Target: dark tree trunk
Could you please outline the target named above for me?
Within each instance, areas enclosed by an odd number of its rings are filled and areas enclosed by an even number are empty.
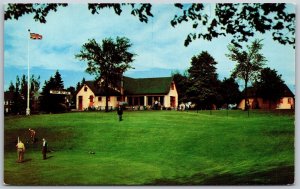
[[[109,83],[105,82],[105,87],[106,101],[105,108],[105,112],[108,112],[108,101],[109,95],[108,91],[109,89],[108,84]]]
[[[248,93],[248,89],[247,85],[248,81],[246,79],[245,82],[245,92],[244,96],[245,100],[245,110],[244,108],[245,111],[249,109]]]

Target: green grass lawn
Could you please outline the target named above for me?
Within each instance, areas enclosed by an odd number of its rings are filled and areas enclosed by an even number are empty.
[[[119,122],[116,112],[82,112],[74,113],[9,117],[4,117],[4,183],[11,185],[187,185],[282,184],[292,184],[294,180],[294,113],[250,111],[249,118],[247,112],[237,110],[231,111],[222,110],[222,111],[179,112],[175,111],[144,111],[124,112],[124,121]],[[34,144],[26,144],[25,163],[16,163],[17,155],[15,147],[18,135],[25,142],[29,137],[28,128],[34,128],[37,132],[38,143]],[[45,137],[48,141],[50,152],[47,160],[42,160],[41,137]]]

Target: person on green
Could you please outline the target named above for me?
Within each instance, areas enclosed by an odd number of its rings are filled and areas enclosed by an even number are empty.
[[[18,158],[17,162],[20,163],[22,163],[24,160],[25,147],[24,143],[20,140],[19,140],[16,146],[17,150]]]
[[[123,109],[121,105],[120,104],[117,110],[117,113],[119,117],[119,121],[123,121],[122,120]]]
[[[31,142],[34,143],[35,141],[35,139],[36,131],[30,128],[29,129]]]
[[[48,146],[48,144],[45,138],[43,138],[42,141],[43,141],[42,145],[42,149],[43,159],[44,161],[46,159],[46,155]]]

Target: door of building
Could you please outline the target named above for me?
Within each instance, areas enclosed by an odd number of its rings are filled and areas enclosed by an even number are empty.
[[[174,108],[176,105],[176,98],[173,96],[171,96],[170,99],[170,106]]]
[[[78,105],[79,103],[78,108],[80,110],[82,110],[83,106],[82,108],[83,101],[82,103],[82,96],[79,96],[79,101]]]

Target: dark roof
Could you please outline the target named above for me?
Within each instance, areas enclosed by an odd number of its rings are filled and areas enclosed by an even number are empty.
[[[104,87],[99,87],[99,85],[94,81],[85,81],[85,83],[83,84],[85,84],[93,91],[96,96],[104,96],[106,95],[104,91],[105,91]],[[109,92],[108,94],[112,96],[119,96],[120,94],[120,92],[111,88],[109,88]]]
[[[284,90],[282,98],[283,97],[294,97],[294,95],[287,85],[285,83],[283,86]],[[248,89],[247,91],[248,95],[247,96],[251,98],[252,97],[256,97],[256,91],[254,87],[249,87],[246,89]],[[244,94],[244,89],[243,92]]]
[[[127,77],[123,77],[124,85],[124,91],[125,95],[134,95],[153,94],[166,94],[169,92],[170,88],[173,78],[171,77],[150,78],[138,78],[136,79]]]
[[[284,97],[294,97],[294,95],[287,85],[284,84]]]
[[[140,95],[151,94],[166,94],[169,92],[170,88],[173,78],[171,77],[149,78],[136,78],[138,79],[123,76],[124,94],[127,95]],[[93,91],[96,96],[105,96],[104,90],[105,91],[104,87],[99,87],[99,85],[94,81],[85,81],[84,85],[85,84]],[[121,91],[110,88],[109,91],[109,95],[114,96],[119,96]]]

